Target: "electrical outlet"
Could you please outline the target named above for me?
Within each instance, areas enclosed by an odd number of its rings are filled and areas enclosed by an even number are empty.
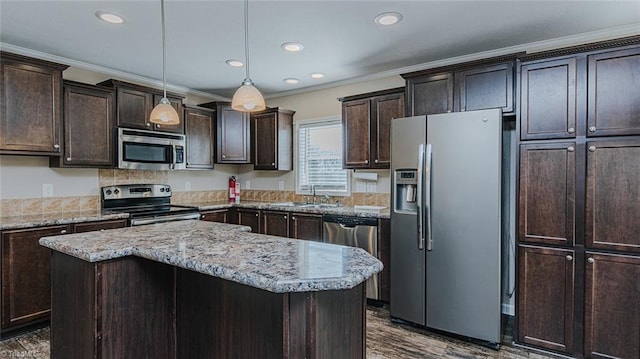
[[[245,184],[244,188],[247,189],[251,189],[251,182],[250,180],[246,180],[245,183]]]
[[[284,181],[278,181],[278,189],[280,190],[284,190]]]
[[[184,189],[188,191],[189,190],[191,189],[191,185],[190,181],[186,181],[185,183],[185,187]]]
[[[42,187],[42,197],[53,197],[54,195],[54,189],[53,184],[43,184]]]

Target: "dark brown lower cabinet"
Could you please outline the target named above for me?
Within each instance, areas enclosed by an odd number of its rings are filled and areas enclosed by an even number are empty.
[[[289,237],[289,212],[274,211],[270,211],[262,210],[262,216],[261,221],[262,229],[260,233],[277,236],[284,237]]]
[[[205,211],[201,212],[201,217],[200,219],[205,221],[225,223],[229,223],[229,210],[227,209],[221,209],[219,210],[215,210]]]
[[[38,241],[42,237],[77,232],[76,233],[126,227],[126,220],[114,220],[110,221],[92,222],[46,227],[3,231],[1,237],[1,271],[2,277],[1,324],[0,328],[2,332],[48,320],[50,316],[51,302],[51,274],[50,250],[39,245]]]
[[[323,230],[322,223],[322,215],[316,214],[291,213],[289,235],[292,238],[317,241],[322,241]]]
[[[51,330],[51,358],[75,359],[96,358],[316,358],[320,359],[347,358],[359,359],[365,357],[366,319],[366,303],[364,283],[345,290],[287,293],[274,293],[230,281],[132,256],[99,262],[91,263],[54,251],[52,255],[53,303]]]
[[[586,252],[585,284],[585,332],[584,355],[590,358],[640,358],[640,257],[634,256]]]
[[[251,232],[256,233],[260,233],[261,226],[260,223],[260,210],[257,210],[240,208],[237,210],[238,218],[238,222],[237,224],[251,227]]]
[[[518,314],[518,341],[556,351],[569,353],[573,352],[574,298],[574,251],[566,249],[559,249],[520,245],[519,250]]]

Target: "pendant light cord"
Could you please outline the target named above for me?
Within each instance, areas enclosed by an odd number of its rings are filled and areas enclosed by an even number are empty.
[[[162,38],[163,60],[163,67],[162,71],[163,77],[163,98],[166,98],[166,56],[165,35],[165,17],[164,4],[164,0],[161,0],[161,8],[162,28],[162,32],[161,30]]]
[[[249,56],[248,35],[248,0],[244,0],[244,12],[245,42],[245,49],[246,71],[246,79],[250,79],[249,70]]]

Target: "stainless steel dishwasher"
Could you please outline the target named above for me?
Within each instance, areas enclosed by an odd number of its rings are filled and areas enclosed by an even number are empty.
[[[323,217],[323,242],[342,245],[362,248],[378,259],[378,243],[377,222],[377,218],[352,217],[336,215],[329,215],[325,214]],[[379,274],[376,274],[366,281],[366,292],[367,298],[377,300],[379,299]]]

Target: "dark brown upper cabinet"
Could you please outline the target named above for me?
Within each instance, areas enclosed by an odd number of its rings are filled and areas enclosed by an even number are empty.
[[[98,85],[116,89],[116,103],[117,125],[122,127],[178,133],[184,133],[182,96],[174,94],[167,94],[167,97],[177,112],[180,118],[180,123],[177,125],[165,125],[155,124],[150,122],[150,115],[155,105],[159,102],[162,97],[162,91],[155,89],[111,79],[99,83]]]
[[[545,61],[523,64],[520,73],[520,135],[522,140],[565,138],[576,138],[576,57],[571,57],[557,60]]]
[[[251,138],[252,156],[255,170],[272,170],[289,171],[293,170],[293,117],[295,111],[279,108],[269,108],[263,111],[251,114]]]
[[[640,139],[624,141],[609,141],[587,142],[587,165],[585,239],[585,247],[592,248],[626,251],[640,253]]]
[[[343,148],[343,168],[390,168],[390,143],[391,119],[404,117],[404,87],[386,90],[340,98],[342,102]]]
[[[588,95],[587,136],[628,135],[640,135],[640,47],[630,49],[593,54],[588,56]]]
[[[62,157],[50,157],[50,167],[113,167],[113,127],[115,123],[114,106],[115,94],[112,89],[69,81],[64,81],[63,106],[64,149]]]
[[[451,112],[466,111],[495,108],[501,108],[504,114],[510,114],[514,112],[514,63],[515,55],[508,55],[503,57],[490,59],[469,63],[458,64],[440,68],[419,71],[402,75],[406,80],[407,105],[406,116],[414,116],[436,114]]]
[[[575,220],[575,151],[576,145],[573,141],[564,143],[522,144],[520,148],[519,189],[519,236],[520,242],[551,244],[566,246],[574,246]]]
[[[514,84],[513,73],[514,69],[513,62],[508,62],[490,66],[470,69],[458,72],[455,75],[457,94],[455,107],[457,111],[467,111],[494,108],[501,108],[503,113],[510,113],[514,112],[514,98],[513,94]]]
[[[434,114],[445,113],[454,111],[454,77],[453,73],[443,73],[439,74],[427,74],[414,77],[405,77],[406,81],[406,91],[408,99],[408,116],[414,116]]]
[[[61,135],[62,72],[67,66],[4,52],[0,52],[0,106],[0,153],[9,154],[29,154],[59,156],[62,150]]]
[[[586,358],[637,358],[640,352],[640,308],[638,304],[640,296],[640,257],[610,254],[603,254],[586,252],[585,284],[584,331],[584,353]]]
[[[215,157],[214,155],[215,149],[215,111],[210,109],[200,108],[192,106],[185,106],[184,115],[184,123],[186,139],[186,167],[189,169],[213,169]]]
[[[574,310],[574,251],[570,250],[529,246],[519,246],[518,301],[518,342],[530,344],[559,352],[572,353],[574,346],[573,330]]]
[[[244,164],[251,163],[250,124],[250,114],[233,110],[230,103],[220,102],[208,102],[198,106],[217,110],[216,111],[216,163],[227,164]]]

